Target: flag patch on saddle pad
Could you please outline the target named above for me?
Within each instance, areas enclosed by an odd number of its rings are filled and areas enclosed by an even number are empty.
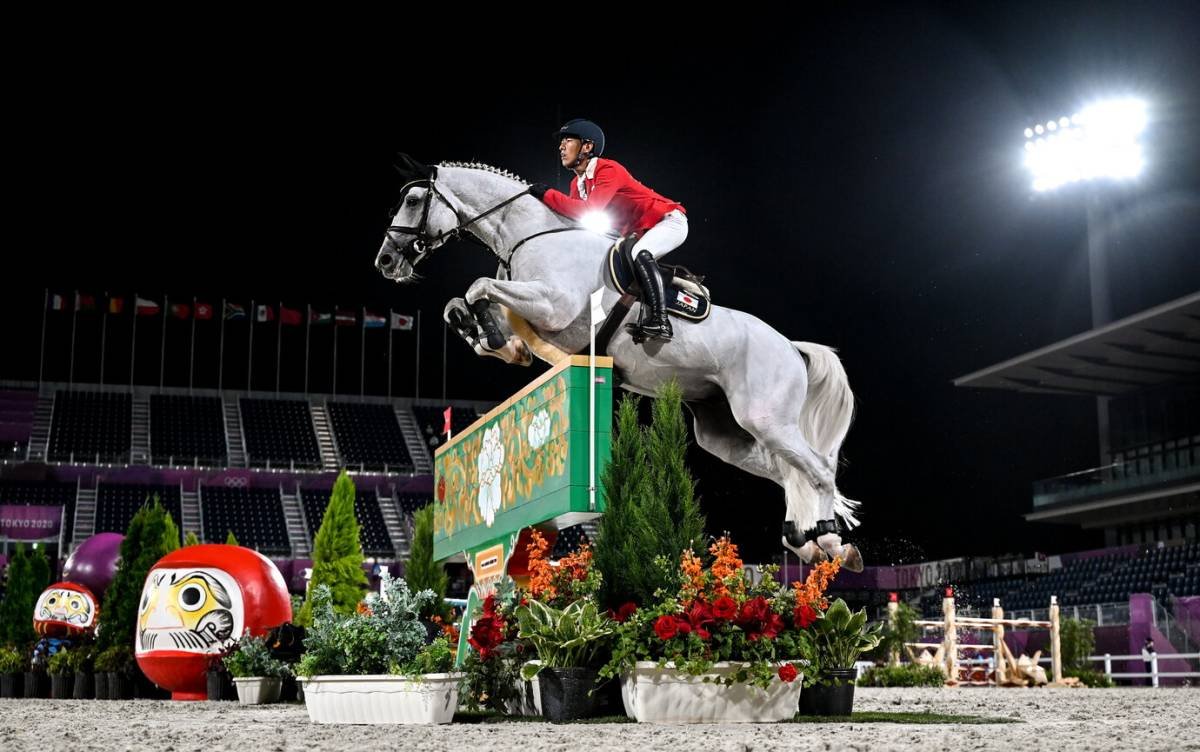
[[[676,299],[679,305],[693,312],[697,311],[699,304],[699,300],[695,297],[683,291],[678,291]]]

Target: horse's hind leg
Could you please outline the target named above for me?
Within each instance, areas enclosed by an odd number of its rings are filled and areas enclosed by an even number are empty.
[[[771,454],[758,440],[739,425],[726,402],[722,400],[687,403],[694,417],[694,432],[698,446],[724,461],[757,476],[771,480],[783,487],[787,501],[786,506],[785,522],[794,522],[803,530],[812,527],[813,523],[805,524],[794,517],[794,511],[811,507],[812,499],[803,498],[804,494],[812,496],[811,486],[806,482],[796,483],[785,478]],[[794,545],[784,537],[783,545],[793,551],[806,563],[823,560],[825,553],[815,541],[807,541],[800,545]]]

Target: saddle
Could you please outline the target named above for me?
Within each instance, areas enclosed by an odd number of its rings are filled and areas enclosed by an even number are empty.
[[[661,271],[664,282],[665,306],[668,313],[683,319],[693,321],[704,321],[711,313],[710,292],[703,284],[704,277],[696,275],[682,265],[673,265],[656,262]],[[636,233],[620,238],[609,250],[607,267],[610,280],[622,295],[631,295],[640,299],[641,291],[633,269],[632,250],[639,237]]]

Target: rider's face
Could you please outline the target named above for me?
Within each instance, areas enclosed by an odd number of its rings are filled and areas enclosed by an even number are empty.
[[[572,137],[564,137],[560,140],[559,149],[561,162],[563,167],[571,168],[578,158],[582,147],[582,143],[580,139]]]

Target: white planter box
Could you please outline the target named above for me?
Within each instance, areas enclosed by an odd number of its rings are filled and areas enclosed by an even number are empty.
[[[717,663],[707,675],[693,676],[676,670],[670,662],[662,669],[654,662],[639,661],[634,669],[621,677],[621,690],[627,716],[640,722],[663,723],[688,723],[775,722],[793,718],[797,714],[803,675],[788,683],[775,678],[768,690],[742,683],[731,686],[703,681],[706,676],[713,680],[734,673],[742,664]]]
[[[238,694],[239,704],[264,704],[277,702],[280,697],[282,685],[282,678],[255,677],[233,678]]]
[[[458,705],[458,684],[461,674],[441,673],[412,678],[389,675],[325,675],[309,677],[303,681],[305,702],[311,722],[337,724],[442,724],[451,722]]]

